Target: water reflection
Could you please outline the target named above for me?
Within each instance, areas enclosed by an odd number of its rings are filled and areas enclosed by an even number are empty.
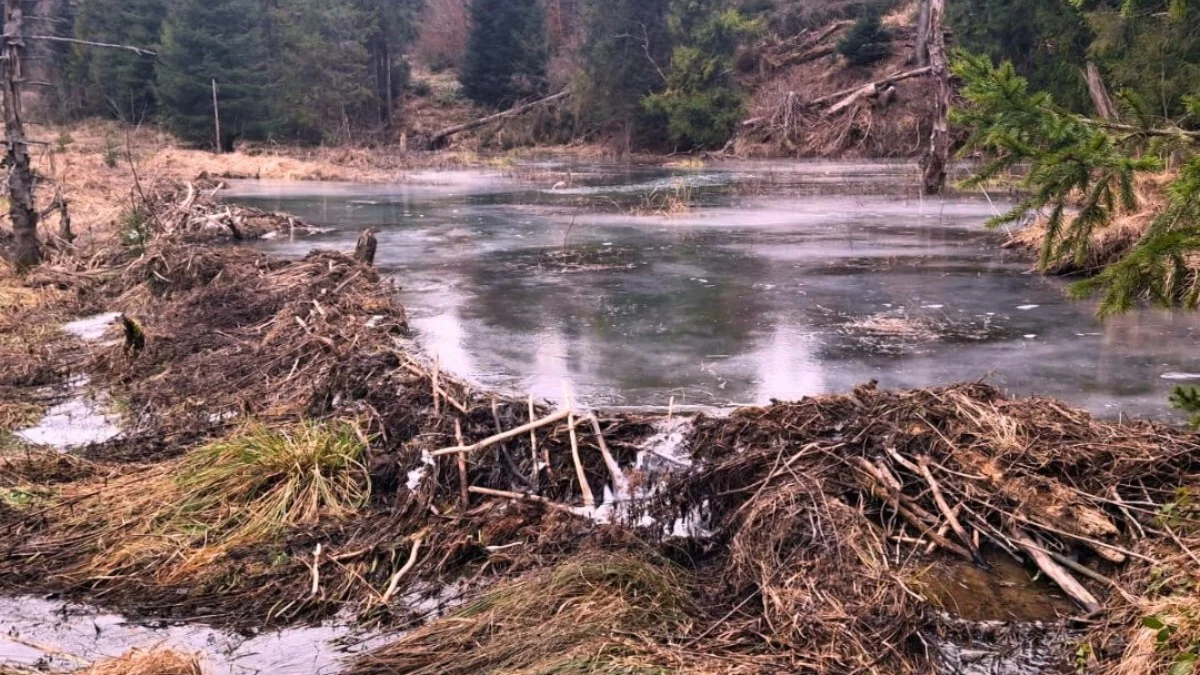
[[[1198,318],[1148,310],[1099,324],[1090,305],[1066,300],[1060,282],[1039,277],[1000,250],[981,223],[1006,205],[976,198],[920,199],[906,170],[896,165],[744,164],[699,171],[582,165],[570,167],[571,188],[557,187],[565,167],[543,164],[528,172],[464,172],[418,175],[417,182],[391,186],[237,183],[229,198],[290,212],[337,230],[312,240],[270,243],[272,249],[299,255],[315,245],[352,248],[359,227],[380,226],[378,263],[397,278],[425,345],[448,369],[494,387],[558,399],[565,386],[589,404],[748,404],[845,389],[872,378],[895,388],[987,378],[1018,393],[1053,394],[1102,413],[1167,414],[1165,400],[1174,382],[1161,376],[1200,371],[1194,348]],[[705,206],[672,217],[627,215],[643,194],[665,185],[685,185]]]

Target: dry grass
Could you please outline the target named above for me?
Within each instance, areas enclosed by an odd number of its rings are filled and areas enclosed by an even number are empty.
[[[1137,243],[1166,207],[1166,185],[1174,179],[1173,173],[1169,171],[1150,175],[1139,175],[1135,180],[1134,188],[1138,206],[1130,212],[1118,203],[1116,215],[1107,226],[1098,228],[1094,231],[1082,261],[1078,260],[1073,249],[1051,258],[1042,271],[1051,274],[1095,273],[1123,258]],[[1028,251],[1033,255],[1041,256],[1047,244],[1046,216],[1039,214],[1030,225],[1016,232],[1010,239],[1008,246]]]
[[[690,628],[690,615],[695,613],[681,573],[667,565],[634,557],[601,554],[568,562],[498,587],[465,608],[358,660],[350,672],[354,675],[379,675],[402,672],[414,675],[534,674],[545,673],[643,674],[678,672],[654,656],[654,643],[684,638]]]
[[[363,461],[364,445],[350,426],[302,424],[289,428],[269,429],[253,425],[237,435],[193,450],[180,460],[108,482],[98,491],[95,484],[82,484],[67,498],[78,505],[58,523],[59,531],[90,556],[76,573],[82,577],[148,574],[169,583],[194,576],[236,547],[260,546],[295,528],[314,526],[323,519],[345,519],[366,504],[371,486]]]
[[[199,658],[194,655],[187,655],[161,648],[134,649],[120,657],[101,661],[81,671],[80,675],[205,675]]]

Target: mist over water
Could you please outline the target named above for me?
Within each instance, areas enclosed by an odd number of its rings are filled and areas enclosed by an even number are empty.
[[[1200,375],[1200,359],[1194,350],[1200,317],[1149,309],[1100,323],[1093,304],[1068,300],[1062,281],[1030,274],[1029,264],[998,247],[1003,236],[985,231],[983,221],[1009,204],[976,195],[921,200],[909,168],[895,164],[743,163],[689,170],[582,164],[535,163],[506,169],[412,174],[396,185],[236,182],[225,196],[232,201],[285,211],[334,231],[317,237],[260,244],[282,254],[300,255],[317,246],[351,250],[362,227],[378,227],[378,266],[397,279],[421,343],[447,370],[489,387],[560,399],[565,382],[575,398],[589,405],[731,405],[845,391],[872,378],[889,387],[916,387],[984,378],[1016,394],[1050,394],[1109,417],[1121,414],[1172,418],[1166,400],[1173,386]],[[700,206],[659,215],[654,210],[682,198]]]

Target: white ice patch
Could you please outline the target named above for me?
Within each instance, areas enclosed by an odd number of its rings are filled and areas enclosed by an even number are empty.
[[[929,304],[925,305],[921,305],[923,309],[943,309],[945,305],[939,304]]]
[[[428,472],[429,467],[434,466],[436,462],[427,450],[422,450],[421,464],[407,473],[407,477],[406,486],[409,491],[417,491]]]
[[[87,398],[83,391],[77,391],[67,400],[50,408],[37,425],[17,432],[17,436],[30,444],[49,446],[62,451],[108,441],[119,436],[121,432],[117,418],[102,411],[98,402]],[[82,390],[88,383],[87,377],[78,377],[70,383],[71,390]]]
[[[1169,372],[1161,375],[1161,379],[1179,381],[1183,381],[1200,380],[1200,373],[1174,372]]]
[[[1017,307],[1018,310],[1023,311],[1029,311],[1034,309],[1038,309],[1041,305],[1033,304],[1023,305]]]
[[[92,342],[100,340],[109,327],[122,314],[115,312],[109,312],[96,315],[67,323],[62,327],[64,331],[82,340]]]
[[[374,315],[366,322],[365,327],[370,329],[378,327],[385,318],[383,315]]]
[[[1027,340],[1032,340],[1037,338],[1039,336],[1036,334],[1027,334],[1022,337]]]
[[[645,440],[637,457],[635,468],[641,470],[645,468],[648,459],[652,457],[665,461],[675,468],[686,468],[692,466],[692,458],[687,451],[686,436],[692,429],[694,420],[690,417],[677,416],[667,420],[661,420],[655,423],[655,434]]]

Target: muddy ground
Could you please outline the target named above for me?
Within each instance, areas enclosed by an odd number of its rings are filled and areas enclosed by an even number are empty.
[[[1013,399],[979,383],[897,393],[867,383],[851,392],[710,416],[606,414],[489,394],[447,375],[415,349],[393,283],[346,252],[316,252],[298,261],[219,244],[277,229],[304,229],[293,218],[227,208],[195,185],[156,190],[146,203],[147,237],[83,249],[59,249],[48,264],[20,278],[6,272],[0,291],[3,303],[0,458],[0,588],[9,593],[53,594],[146,617],[193,620],[236,629],[304,624],[340,615],[396,638],[348,665],[351,673],[967,672],[972,649],[1037,645],[1036,672],[1160,673],[1195,660],[1199,537],[1191,492],[1200,469],[1200,439],[1193,432],[1137,421],[1103,422],[1050,399]],[[21,438],[79,377],[120,423],[121,436],[65,451]],[[414,598],[449,584],[463,590],[460,608],[446,616],[418,610]],[[103,313],[121,313],[123,320],[66,332],[65,323]]]

